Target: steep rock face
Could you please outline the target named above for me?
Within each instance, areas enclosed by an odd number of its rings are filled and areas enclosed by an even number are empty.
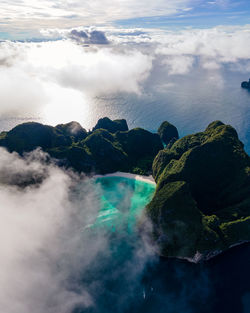
[[[86,151],[88,151],[90,156],[95,162],[96,166],[95,166],[99,173],[103,174],[113,172],[124,169],[126,163],[127,157],[126,153],[122,149],[118,142],[116,140],[114,136],[106,130],[102,129],[98,129],[86,138],[82,143]]]
[[[110,133],[114,133],[118,131],[128,131],[128,128],[127,123],[125,119],[113,120],[113,121],[108,118],[109,117],[106,117],[99,119],[96,125],[93,129],[93,131],[97,130],[98,129],[104,129],[110,132]]]
[[[170,123],[166,121],[164,121],[160,126],[158,130],[158,133],[162,141],[167,145],[171,142],[173,143],[174,142],[178,139],[179,139],[179,136],[178,131],[176,127]]]
[[[154,198],[148,206],[146,211],[153,223],[153,237],[158,242],[162,255],[189,258],[193,258],[198,251],[201,258],[206,258],[235,244],[250,240],[250,159],[244,150],[243,145],[239,140],[235,129],[219,121],[215,121],[209,125],[205,131],[197,134],[187,136],[175,142],[171,148],[160,151],[153,162],[153,174],[157,184],[157,188]]]
[[[78,141],[85,139],[88,135],[87,131],[83,128],[82,127],[78,122],[73,121],[66,124],[58,124],[55,128],[64,135],[66,136],[73,137],[73,140],[77,142]]]
[[[159,136],[148,131],[140,128],[136,128],[126,132],[119,132],[115,134],[115,137],[120,144],[122,148],[128,156],[128,160],[127,160],[129,168],[132,168],[134,173],[142,174],[146,174],[151,171],[150,167],[152,163],[154,158],[157,154],[163,147]]]

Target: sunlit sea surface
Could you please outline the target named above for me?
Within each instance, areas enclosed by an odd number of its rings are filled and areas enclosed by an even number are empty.
[[[137,127],[142,127],[151,131],[156,131],[162,121],[167,120],[175,125],[178,129],[181,136],[195,132],[204,130],[211,121],[220,120],[227,124],[231,124],[238,132],[240,139],[244,142],[247,152],[250,153],[250,93],[240,87],[241,82],[248,79],[245,74],[238,72],[233,72],[225,68],[218,72],[212,74],[200,69],[193,70],[190,74],[169,76],[160,68],[155,68],[148,81],[144,83],[141,95],[118,94],[110,96],[100,96],[93,99],[89,104],[88,110],[84,107],[82,113],[76,112],[74,119],[81,123],[84,128],[91,129],[100,117],[107,116],[113,119],[118,118],[125,118],[130,128]],[[53,112],[54,115],[49,117],[39,116],[30,116],[24,112],[22,118],[14,117],[0,117],[0,131],[4,130],[8,130],[20,123],[34,120],[38,122],[54,124],[65,122],[69,122],[64,114],[60,119],[60,112]],[[69,111],[72,107],[69,103]],[[72,119],[72,111],[70,115]]]

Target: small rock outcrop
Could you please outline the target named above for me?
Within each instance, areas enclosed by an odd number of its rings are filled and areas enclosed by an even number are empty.
[[[111,120],[107,117],[106,117],[99,119],[96,125],[93,129],[93,131],[97,130],[98,129],[104,129],[110,132],[110,133],[114,133],[118,131],[128,131],[128,127],[127,123],[125,119]]]
[[[164,121],[160,126],[158,130],[158,133],[161,139],[165,145],[167,145],[176,141],[179,137],[178,131],[176,127],[170,123],[166,121]]]
[[[249,89],[250,91],[250,78],[249,81],[244,81],[241,83],[241,87],[245,89]]]

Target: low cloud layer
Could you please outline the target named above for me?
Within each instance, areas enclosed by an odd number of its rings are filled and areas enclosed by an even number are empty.
[[[37,43],[24,43],[4,42],[0,44],[0,53],[2,61],[0,68],[0,74],[3,79],[0,88],[0,116],[5,117],[12,117],[23,116],[27,117],[44,116],[48,117],[49,122],[56,123],[63,122],[69,119],[76,119],[87,114],[85,107],[89,107],[91,101],[94,97],[120,93],[133,93],[140,94],[143,81],[147,78],[152,67],[152,57],[138,50],[126,51],[126,49],[121,51],[117,50],[112,47],[102,48],[93,47],[87,48],[79,45],[79,34],[77,43],[68,39],[57,41]],[[101,32],[93,31],[88,34],[87,41],[103,43],[105,38]]]
[[[189,66],[192,60],[191,59],[199,58],[199,62],[202,67],[209,70],[215,70],[219,69],[226,64],[231,64],[235,70],[239,70],[239,65],[241,61],[246,61],[249,63],[250,48],[244,44],[246,42],[250,40],[250,29],[248,25],[244,27],[220,27],[204,30],[199,29],[195,30],[187,30],[175,33],[171,32],[162,38],[162,44],[157,48],[156,52],[165,56],[169,59],[169,64],[173,58],[173,63],[172,72],[179,74],[181,66],[183,69],[183,63],[176,72],[175,60],[179,63],[184,62],[184,68],[188,72],[192,67]]]
[[[0,278],[1,284],[0,301],[1,311],[8,313],[23,313],[27,312],[44,313],[69,312],[77,303],[87,307],[92,304],[91,296],[83,289],[74,292],[74,286],[70,286],[70,278],[73,272],[80,269],[80,256],[75,255],[78,249],[85,249],[80,241],[81,228],[84,224],[88,215],[88,207],[84,207],[82,213],[78,211],[77,205],[73,205],[69,198],[69,189],[72,184],[70,176],[53,166],[43,164],[46,156],[38,152],[29,155],[26,159],[22,159],[15,154],[10,154],[1,147],[0,152],[0,188],[1,210],[0,243],[2,254],[0,265],[1,273]],[[24,179],[31,175],[35,177],[42,175],[46,171],[43,182],[38,186],[34,185],[23,189],[12,184],[17,181],[17,177]],[[13,162],[8,166],[9,159]],[[4,173],[8,174],[8,180]]]
[[[117,240],[114,245],[115,235],[102,229],[90,230],[89,225],[94,223],[100,207],[100,195],[97,184],[94,188],[92,181],[56,167],[47,155],[38,150],[27,154],[23,159],[15,153],[10,154],[0,147],[0,199],[1,203],[0,236],[1,257],[0,262],[0,305],[2,312],[9,313],[70,313],[77,308],[83,310],[91,309],[91,312],[108,312],[109,302],[114,296],[112,290],[107,289],[110,283],[114,282],[123,281],[119,288],[122,293],[120,297],[115,299],[114,307],[121,312],[126,308],[128,300],[133,298],[133,292],[141,283],[140,278],[147,263],[153,259],[151,249],[141,241],[137,245],[133,239],[131,254],[129,258],[122,253],[118,254],[115,249],[124,249],[131,244],[129,235],[123,233],[122,228],[116,232]],[[34,179],[34,184],[23,186],[23,182],[30,181],[30,177]],[[123,202],[124,208],[130,203],[130,199],[125,198]],[[101,306],[106,302],[107,308]],[[123,244],[123,248],[118,247]]]

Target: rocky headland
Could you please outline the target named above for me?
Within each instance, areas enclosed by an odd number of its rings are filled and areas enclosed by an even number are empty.
[[[244,150],[244,147],[234,128],[219,121],[215,121],[208,126],[205,131],[184,137],[175,142],[171,147],[160,151],[153,162],[153,176],[157,184],[155,195],[146,210],[146,214],[152,222],[153,228],[151,236],[158,246],[161,255],[168,257],[175,257],[184,258],[194,262],[208,259],[233,246],[250,240],[250,159]]]

